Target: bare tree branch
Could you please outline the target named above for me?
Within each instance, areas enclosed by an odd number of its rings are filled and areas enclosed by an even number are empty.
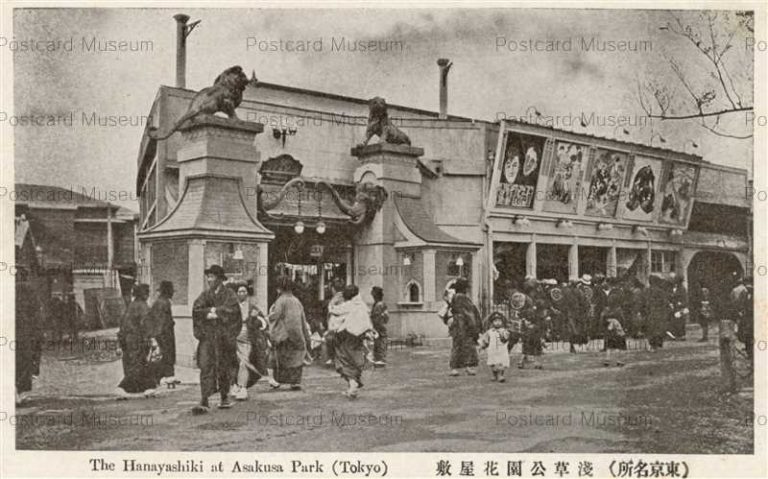
[[[671,116],[652,114],[647,114],[651,118],[666,120],[682,120],[702,118],[713,117],[719,117],[725,114],[737,113],[751,111],[754,109],[750,107],[745,107],[743,108],[729,109],[711,112],[702,112],[694,114]]]
[[[641,108],[649,118],[665,120],[698,120],[702,127],[718,136],[742,139],[749,138],[753,135],[722,131],[728,127],[736,127],[736,123],[720,121],[726,115],[754,110],[751,101],[752,84],[751,79],[752,59],[740,56],[735,58],[733,45],[738,29],[753,32],[753,12],[725,12],[707,11],[685,20],[685,14],[669,14],[670,20],[660,28],[692,45],[698,53],[704,56],[709,67],[704,66],[706,72],[703,76],[690,67],[696,67],[695,58],[688,58],[676,52],[675,58],[663,53],[677,84],[686,92],[680,96],[666,84],[660,81],[637,81],[637,98]],[[730,69],[735,65],[739,72],[743,67],[745,72],[734,77]],[[747,81],[743,86],[736,81]]]

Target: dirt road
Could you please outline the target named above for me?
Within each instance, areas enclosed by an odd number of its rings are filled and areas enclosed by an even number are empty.
[[[333,371],[316,364],[307,369],[303,392],[271,391],[263,381],[250,389],[250,400],[227,410],[213,409],[208,416],[192,416],[189,411],[199,398],[197,384],[187,384],[154,398],[118,401],[109,393],[120,378],[120,362],[98,363],[45,358],[41,380],[34,394],[15,417],[18,449],[109,450],[331,451],[599,452],[751,454],[752,450],[752,399],[749,395],[723,396],[718,391],[718,355],[716,343],[687,342],[670,343],[658,352],[633,351],[628,353],[625,367],[604,368],[599,351],[574,354],[558,351],[543,355],[543,370],[517,370],[514,361],[505,384],[490,382],[487,367],[482,366],[477,376],[448,377],[446,347],[424,347],[391,351],[388,368],[366,371],[360,398],[352,402],[340,394],[345,385]],[[193,382],[196,371],[188,370],[181,375]]]

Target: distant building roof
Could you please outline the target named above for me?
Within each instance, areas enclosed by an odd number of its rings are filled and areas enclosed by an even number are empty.
[[[95,198],[82,189],[79,193],[74,186],[67,188],[50,185],[16,183],[14,201],[18,204],[24,204],[41,208],[64,208],[68,209],[84,207],[89,208],[105,208],[109,206],[116,211],[115,219],[133,219],[137,213],[127,208]]]

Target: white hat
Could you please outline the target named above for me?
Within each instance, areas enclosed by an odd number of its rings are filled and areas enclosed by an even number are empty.
[[[583,274],[580,280],[583,284],[590,285],[591,285],[591,281],[592,279],[591,275],[587,274]]]

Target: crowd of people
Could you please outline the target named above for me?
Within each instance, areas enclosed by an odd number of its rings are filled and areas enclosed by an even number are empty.
[[[682,276],[672,273],[665,277],[651,274],[647,288],[634,275],[624,274],[614,277],[584,275],[578,280],[560,283],[553,279],[538,280],[529,276],[519,285],[508,283],[501,288],[501,306],[482,323],[477,312],[468,306],[466,295],[461,294],[467,284],[457,282],[454,286],[455,293],[446,292],[446,306],[440,315],[452,331],[455,356],[469,359],[451,361],[452,375],[464,366],[471,375],[477,362],[468,346],[483,332],[505,329],[505,335],[486,335],[479,345],[492,349],[493,342],[504,342],[510,351],[516,343],[522,343],[522,354],[518,367],[542,368],[536,361],[548,344],[561,341],[569,343],[570,353],[580,352],[593,338],[602,340],[601,347],[605,354],[604,366],[624,366],[621,354],[613,361],[611,355],[627,349],[627,338],[645,338],[645,345],[651,352],[663,347],[665,340],[686,340],[686,323],[691,319],[701,324],[702,336],[698,341],[708,341],[709,322],[717,319],[730,319],[738,323],[739,337],[750,355],[752,347],[752,285],[741,276],[734,276],[726,286],[731,292],[728,297],[715,298],[707,287],[701,287],[689,294]]]
[[[204,414],[210,411],[210,397],[219,394],[219,409],[232,408],[234,400],[247,401],[249,388],[263,377],[274,390],[284,386],[291,390],[301,390],[303,369],[317,358],[326,357],[347,384],[345,395],[354,400],[363,384],[362,373],[367,361],[378,367],[385,367],[388,313],[380,286],[370,290],[374,303],[371,310],[360,295],[359,287],[337,280],[332,283],[333,296],[327,306],[327,314],[323,321],[307,318],[302,302],[294,295],[295,283],[285,275],[276,280],[277,298],[265,314],[254,302],[252,286],[244,282],[228,281],[223,267],[214,265],[204,271],[208,287],[194,302],[192,309],[193,335],[197,341],[196,360],[200,373],[200,402],[192,410],[193,414]],[[121,322],[118,339],[122,352],[124,378],[118,386],[118,393],[123,397],[134,395],[152,396],[162,384],[172,387],[179,382],[174,377],[175,343],[170,302],[173,295],[173,284],[164,280],[160,286],[159,297],[150,308],[147,304],[149,287],[141,283],[134,287],[132,300]]]
[[[628,337],[646,339],[642,342],[651,352],[663,347],[665,340],[685,340],[687,319],[694,318],[702,327],[701,341],[708,341],[709,321],[731,318],[738,326],[738,339],[744,344],[747,356],[752,361],[753,333],[752,284],[736,275],[727,286],[728,295],[715,295],[702,286],[689,296],[682,277],[651,275],[647,287],[630,274],[613,277],[583,275],[579,280],[562,283],[549,279],[526,278],[520,285],[506,284],[501,290],[502,308],[497,308],[484,318],[469,296],[467,279],[459,278],[443,293],[444,304],[438,314],[445,324],[452,341],[449,363],[450,376],[476,375],[481,351],[485,351],[493,381],[505,382],[513,347],[520,342],[522,351],[517,367],[543,368],[538,358],[554,342],[568,342],[571,354],[583,351],[591,340],[598,339],[605,354],[604,366],[623,366]],[[192,311],[193,333],[197,342],[196,361],[200,371],[200,402],[191,410],[195,415],[210,412],[209,397],[219,394],[218,408],[231,408],[234,400],[248,400],[248,388],[264,377],[271,388],[302,389],[303,368],[317,360],[335,368],[346,384],[345,395],[354,400],[363,386],[362,372],[367,365],[386,367],[389,315],[380,286],[371,288],[372,307],[368,307],[357,286],[334,280],[330,286],[332,294],[321,317],[308,318],[301,301],[294,294],[295,284],[287,275],[276,278],[277,297],[266,314],[255,303],[251,283],[228,281],[222,267],[216,264],[205,270],[207,289],[194,301]],[[173,389],[179,382],[175,376],[176,352],[175,327],[171,304],[175,289],[171,281],[161,281],[156,299],[149,305],[150,288],[145,284],[134,285],[131,301],[119,324],[118,343],[122,353],[123,377],[117,388],[120,397],[151,396],[163,385]],[[17,393],[31,390],[31,378],[39,374],[40,348],[19,348],[17,352]],[[17,337],[32,338],[37,330],[31,326],[37,310],[24,283],[17,284]]]

